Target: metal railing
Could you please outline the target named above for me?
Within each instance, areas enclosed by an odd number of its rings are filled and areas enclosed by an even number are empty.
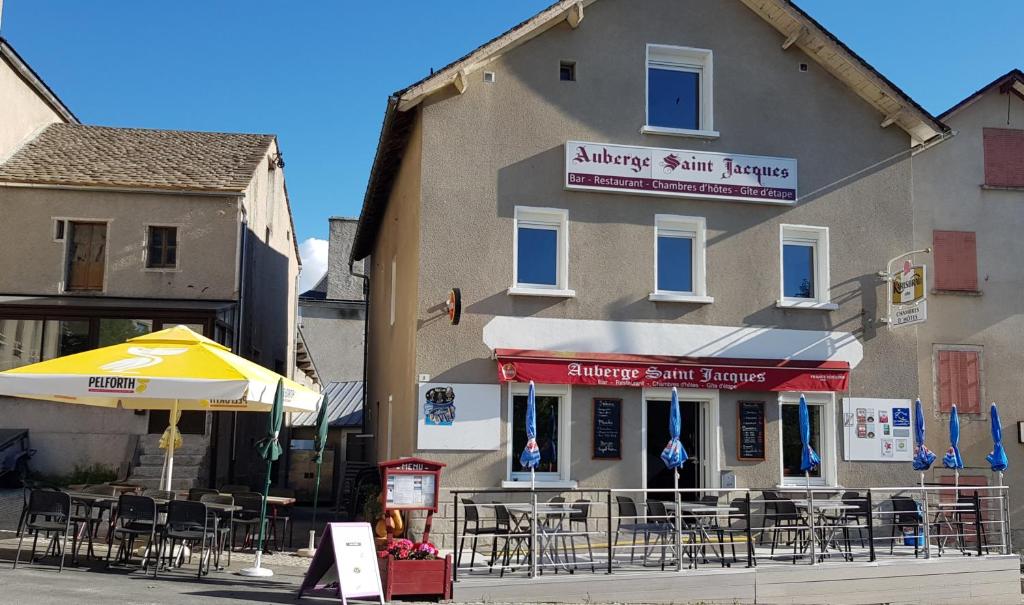
[[[450,490],[451,502],[440,522],[450,524],[455,577],[503,577],[509,574],[536,577],[545,573],[679,571],[708,565],[718,567],[855,562],[906,557],[980,556],[1011,553],[1008,488],[1001,486],[917,486],[861,489],[812,488],[740,489],[462,489]]]

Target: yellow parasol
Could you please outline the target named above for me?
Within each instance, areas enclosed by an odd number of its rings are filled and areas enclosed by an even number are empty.
[[[131,339],[123,343],[0,372],[0,395],[111,408],[161,410],[170,410],[170,425],[166,434],[165,489],[170,489],[174,449],[180,445],[176,424],[182,410],[270,412],[278,382],[283,379],[285,412],[315,411],[319,397],[317,393],[232,353],[225,347],[183,326],[178,326]]]

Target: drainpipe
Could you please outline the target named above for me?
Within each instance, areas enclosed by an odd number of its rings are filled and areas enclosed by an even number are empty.
[[[361,433],[366,435],[367,401],[367,372],[368,350],[368,332],[370,301],[369,276],[364,273],[358,273],[354,271],[354,260],[350,256],[349,265],[349,273],[354,277],[362,278],[363,284],[363,291],[365,307],[364,314],[363,375],[362,406],[363,411]],[[364,272],[365,270],[365,259],[364,261]]]
[[[244,207],[241,207],[240,236],[240,246],[238,276],[239,303],[237,309],[237,319],[235,323],[235,336],[233,346],[235,354],[242,355],[242,347],[243,323],[245,319],[244,313],[246,298],[246,265],[247,261],[246,254],[248,246],[248,226],[247,217]],[[238,426],[238,412],[232,412],[229,449],[228,472],[228,479],[231,483],[235,482],[235,468],[237,432]]]

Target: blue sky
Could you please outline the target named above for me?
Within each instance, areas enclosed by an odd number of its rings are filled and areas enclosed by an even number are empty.
[[[326,237],[328,215],[358,215],[388,95],[440,67],[548,5],[551,0],[390,2],[242,0],[93,0],[5,0],[1,32],[84,122],[120,126],[276,133],[285,155],[288,186],[299,239]],[[1018,32],[1024,20],[1024,1],[992,0],[984,3],[985,11],[971,10],[975,4],[945,0],[861,0],[857,2],[798,0],[798,4],[929,110],[937,114],[1012,67],[1024,67],[1024,40]],[[326,252],[325,246],[312,242],[303,251],[316,256]]]

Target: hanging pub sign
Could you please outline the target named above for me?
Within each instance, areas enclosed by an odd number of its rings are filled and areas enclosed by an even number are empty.
[[[545,351],[527,351],[496,349],[500,382],[534,382],[542,384],[575,384],[599,386],[642,387],[670,387],[708,389],[763,391],[844,391],[848,388],[849,363],[841,361],[811,361],[693,358],[589,353],[581,354]]]
[[[902,269],[890,272],[887,277],[890,285],[889,298],[890,304],[888,322],[891,327],[911,325],[926,322],[927,316],[926,265],[913,265],[908,258],[903,263]]]
[[[567,189],[699,198],[791,205],[797,200],[797,163],[796,159],[747,155],[568,141],[565,145],[565,185]]]

